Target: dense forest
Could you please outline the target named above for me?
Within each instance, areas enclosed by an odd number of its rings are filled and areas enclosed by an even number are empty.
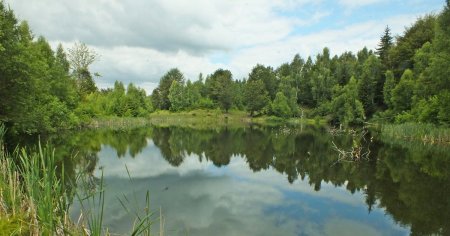
[[[89,67],[99,56],[82,43],[78,43],[66,51],[59,45],[55,52],[43,36],[34,37],[26,21],[19,22],[9,7],[0,1],[0,122],[5,123],[10,130],[17,133],[51,132],[56,130],[77,127],[93,118],[106,117],[145,117],[155,110],[178,111],[196,109],[220,109],[227,113],[230,109],[245,110],[252,116],[271,115],[285,118],[294,117],[325,117],[331,124],[357,125],[369,120],[381,122],[412,122],[431,123],[446,126],[450,125],[450,2],[447,0],[445,8],[440,14],[423,16],[405,30],[402,35],[393,37],[388,26],[381,36],[379,44],[375,51],[364,48],[356,53],[348,52],[333,56],[327,47],[315,57],[303,58],[296,54],[292,61],[275,68],[259,64],[252,69],[247,78],[241,80],[234,78],[229,70],[219,69],[204,78],[202,74],[192,83],[176,68],[170,70],[162,77],[158,86],[149,97],[143,90],[130,83],[126,88],[124,84],[117,81],[113,88],[98,90],[93,78],[100,75],[89,71]]]

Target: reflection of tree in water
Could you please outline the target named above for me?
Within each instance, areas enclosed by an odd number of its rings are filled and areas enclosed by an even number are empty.
[[[105,144],[115,149],[118,156],[123,157],[128,153],[133,158],[147,146],[147,139],[152,138],[154,144],[159,148],[162,155],[171,165],[178,166],[190,155],[196,155],[201,161],[205,159],[219,166],[228,165],[232,156],[243,157],[253,171],[259,171],[271,168],[286,175],[288,181],[294,185],[297,178],[304,180],[307,176],[310,185],[319,192],[322,182],[344,187],[352,194],[359,191],[364,193],[369,212],[376,206],[384,208],[399,224],[411,226],[412,235],[426,235],[431,234],[450,235],[450,226],[448,222],[450,218],[450,167],[449,148],[403,143],[392,143],[376,141],[372,144],[370,161],[348,163],[340,162],[336,163],[337,155],[331,144],[332,139],[339,147],[351,147],[354,141],[352,136],[333,137],[324,128],[308,127],[301,131],[287,127],[264,127],[255,126],[244,128],[225,128],[213,130],[201,130],[173,127],[161,128],[157,127],[119,131],[91,130],[50,138],[48,142],[53,144],[56,150],[55,156],[64,163],[64,172],[68,177],[67,188],[72,189],[70,181],[74,179],[78,170],[83,170],[87,176],[92,176],[98,164],[97,154]],[[91,181],[95,185],[95,178]]]
[[[185,156],[185,153],[183,149],[180,149],[180,145],[182,145],[181,139],[177,139],[178,135],[171,135],[169,128],[163,128],[159,129],[153,129],[153,141],[155,145],[159,147],[161,154],[170,164],[174,166],[178,166],[182,163]]]
[[[319,191],[323,182],[338,186],[343,186],[352,193],[359,191],[364,192],[369,212],[377,205],[385,209],[399,224],[411,226],[412,235],[437,234],[450,235],[450,226],[448,222],[450,218],[450,182],[448,148],[441,149],[434,147],[428,149],[424,147],[417,149],[396,144],[384,144],[378,140],[371,144],[371,157],[369,161],[349,163],[341,162],[336,163],[337,155],[331,144],[331,140],[343,147],[351,147],[354,141],[352,136],[346,136],[332,137],[325,129],[314,127],[309,127],[301,132],[294,129],[285,128],[252,127],[244,129],[200,130],[174,127],[160,128],[154,127],[152,137],[155,145],[159,147],[164,158],[173,165],[179,166],[187,155],[192,153],[211,161],[217,166],[228,165],[232,156],[243,156],[252,170],[257,171],[273,168],[279,172],[285,174],[289,182],[293,183],[299,176],[302,180],[306,177],[315,190]]]

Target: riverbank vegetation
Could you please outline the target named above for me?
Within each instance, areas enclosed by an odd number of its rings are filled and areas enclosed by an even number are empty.
[[[230,70],[218,69],[210,75],[199,75],[198,79],[187,78],[176,68],[170,70],[162,77],[156,89],[148,96],[144,90],[132,84],[126,86],[117,80],[113,88],[99,90],[93,80],[101,74],[91,72],[89,67],[100,56],[82,43],[77,43],[66,51],[60,44],[54,51],[43,35],[35,38],[26,21],[19,22],[10,8],[0,3],[0,26],[2,30],[0,37],[0,95],[0,121],[6,124],[9,130],[15,133],[40,133],[72,128],[94,123],[91,119],[102,120],[117,117],[148,117],[152,112],[166,110],[183,114],[197,109],[246,112],[249,117],[271,116],[287,119],[300,117],[326,119],[330,124],[349,126],[362,124],[370,120],[385,123],[404,123],[408,122],[429,123],[444,126],[450,125],[450,90],[449,86],[450,50],[450,6],[448,2],[440,14],[432,14],[421,17],[401,35],[393,37],[388,26],[383,34],[375,51],[364,48],[355,53],[347,52],[333,56],[328,47],[314,57],[303,58],[297,54],[290,63],[285,63],[276,68],[259,64],[252,69],[247,78],[234,78]]]
[[[381,134],[384,138],[401,139],[405,141],[411,141],[420,142],[428,144],[450,145],[450,128],[438,127],[431,124],[403,123],[405,124],[385,124],[381,126]]]
[[[256,117],[249,116],[247,112],[233,109],[225,113],[219,109],[194,109],[196,110],[174,112],[163,110],[156,111],[150,114],[148,119],[150,124],[160,126],[183,126],[195,128],[215,128],[224,126],[245,127],[253,124],[266,125],[278,125],[289,124],[293,125],[320,124],[326,124],[326,120],[319,118],[315,119],[297,118],[293,117],[289,118],[283,118],[275,116],[269,116],[265,115]]]
[[[73,165],[71,156],[63,160],[61,155],[64,151],[56,150],[49,145],[41,146],[39,141],[36,148],[17,148],[12,152],[7,151],[4,141],[6,130],[4,126],[0,124],[0,235],[111,235],[103,223],[105,194],[107,192],[103,182],[103,177],[96,179],[93,175],[91,165],[96,163],[91,160],[93,155],[77,156],[78,160],[87,166],[80,169]],[[123,211],[128,213],[135,223],[129,235],[150,235],[151,226],[161,218],[161,212],[159,216],[149,209],[149,199],[147,194],[146,203],[146,210],[142,211],[130,207],[138,204],[125,198],[126,202],[119,199],[123,207]],[[81,205],[80,214],[77,221],[70,216],[72,209],[75,200]],[[159,235],[164,235],[161,227]],[[131,175],[128,180],[132,181]]]

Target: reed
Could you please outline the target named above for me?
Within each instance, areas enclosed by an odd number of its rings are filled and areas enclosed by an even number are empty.
[[[103,118],[93,119],[84,125],[85,128],[96,129],[100,128],[115,129],[127,129],[141,127],[150,125],[150,123],[149,119],[140,117],[105,117],[107,118]]]
[[[43,147],[39,144],[37,150],[33,152],[25,149],[17,149],[9,155],[4,148],[3,137],[6,131],[5,126],[0,125],[0,167],[0,203],[1,226],[0,231],[6,230],[10,233],[12,228],[14,228],[14,232],[19,234],[42,235],[64,235],[76,231],[73,224],[68,219],[68,212],[69,206],[64,185],[64,169],[57,170],[54,152],[49,147]]]
[[[36,150],[30,150],[23,148],[14,150],[11,154],[5,150],[3,137],[6,132],[5,127],[0,123],[0,235],[90,235],[95,236],[110,235],[109,230],[104,227],[105,196],[106,190],[102,173],[99,182],[94,176],[81,172],[77,176],[75,182],[68,186],[63,165],[60,165],[55,156],[55,151],[49,146],[41,146],[40,141]],[[137,208],[130,208],[126,202],[120,201],[126,211],[135,210],[135,223],[130,235],[150,235],[151,225],[157,220],[154,213],[150,211],[150,195],[147,190],[144,211]],[[74,193],[82,206],[81,221],[76,224],[69,218],[69,211]],[[77,189],[73,192],[69,188]]]
[[[86,221],[89,230],[87,234],[93,236],[100,236],[104,234],[108,234],[106,230],[103,229],[103,221],[105,201],[105,192],[104,185],[103,170],[98,187],[94,185],[94,188],[90,188],[90,183],[89,183],[93,176],[90,176],[86,179],[84,175],[79,175],[80,178],[82,182],[81,186],[75,194],[79,201],[81,206],[81,211],[82,219],[81,223],[83,226]]]
[[[401,139],[411,141],[416,141],[431,144],[450,145],[450,128],[436,126],[432,124],[410,123],[405,123],[403,124],[385,124],[381,126],[381,134],[382,138],[387,139],[392,138],[397,139]]]

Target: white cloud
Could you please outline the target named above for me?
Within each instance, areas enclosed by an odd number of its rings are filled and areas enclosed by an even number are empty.
[[[253,66],[259,63],[275,67],[280,65],[285,62],[290,62],[297,52],[304,58],[321,52],[324,47],[330,48],[332,54],[340,54],[346,51],[351,51],[356,52],[366,46],[370,49],[375,49],[381,35],[386,25],[389,25],[394,35],[399,34],[404,30],[404,26],[408,25],[417,18],[413,15],[403,15],[390,18],[380,21],[371,21],[347,26],[340,29],[326,30],[305,35],[294,35],[284,40],[265,45],[257,46],[240,51],[234,55],[230,63],[230,67],[235,75],[245,76],[249,73]]]
[[[80,40],[95,46],[123,46],[152,48],[161,51],[173,51],[184,50],[194,54],[206,52],[212,50],[229,50],[235,47],[271,42],[284,37],[291,32],[293,22],[289,18],[281,17],[274,12],[274,8],[281,5],[268,0],[260,1],[228,1],[224,0],[216,1],[201,0],[193,2],[188,0],[172,1],[157,0],[151,1],[138,0],[130,1],[73,1],[69,0],[55,1],[48,0],[38,1],[15,0],[9,2],[20,18],[29,20],[33,30],[38,34],[45,34],[50,40],[71,41]]]

